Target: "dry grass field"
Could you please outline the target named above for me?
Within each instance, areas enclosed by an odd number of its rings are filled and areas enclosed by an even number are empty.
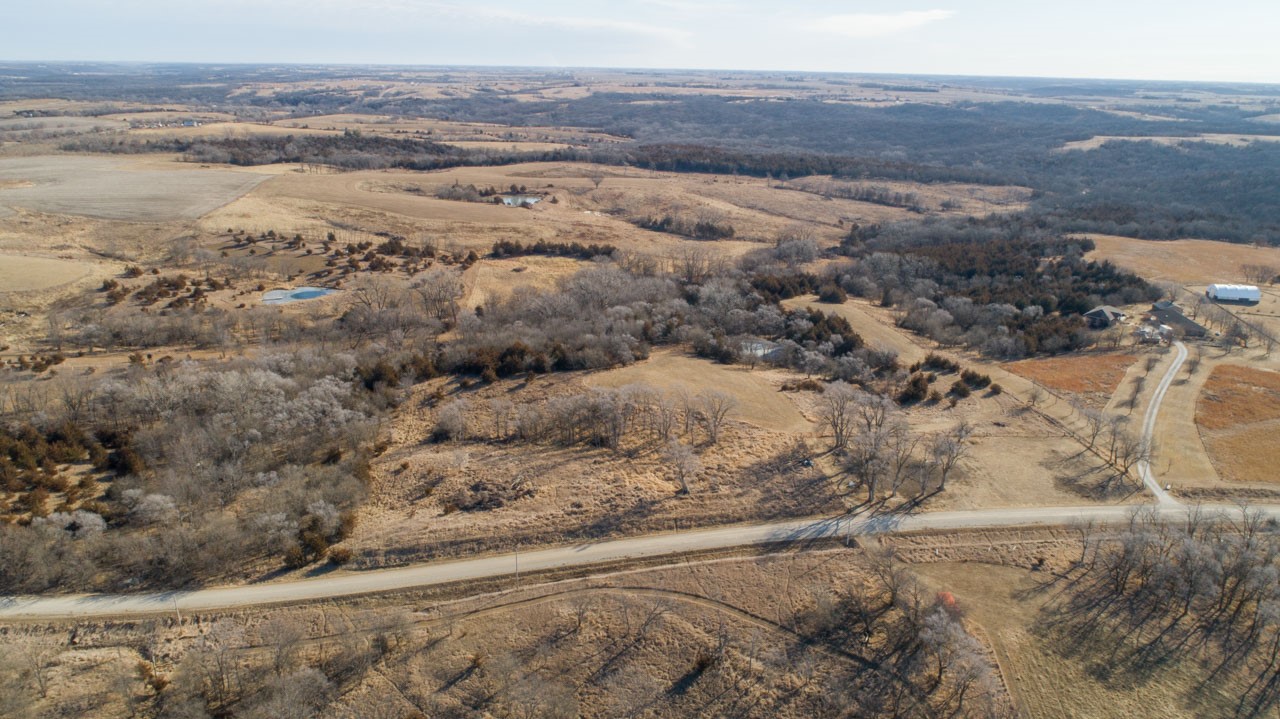
[[[0,190],[0,205],[20,207],[40,212],[142,222],[161,222],[195,219],[244,194],[264,179],[261,175],[222,170],[203,169],[175,164],[172,169],[138,168],[125,159],[82,156],[0,158],[0,179],[32,183],[28,186]]]
[[[14,626],[7,633],[6,646],[23,651],[22,661],[37,671],[45,692],[32,680],[9,685],[35,717],[60,712],[86,717],[122,717],[151,706],[158,691],[138,674],[139,666],[160,679],[169,705],[181,705],[179,693],[191,684],[189,659],[212,647],[242,672],[227,688],[234,691],[280,671],[315,665],[336,678],[325,717],[473,716],[525,717],[711,716],[804,718],[828,714],[851,703],[833,698],[832,691],[869,669],[859,659],[877,649],[837,639],[814,638],[835,598],[863,590],[873,580],[864,550],[835,548],[814,552],[695,558],[667,566],[627,568],[583,579],[551,577],[512,582],[510,578],[467,588],[444,587],[416,593],[359,598],[343,603],[120,621]],[[979,623],[966,595],[960,607],[970,613],[963,623],[992,673],[988,689],[996,716],[1004,716],[1019,697],[1008,695],[1006,669],[992,665],[988,628]],[[991,536],[1009,561],[1026,563],[1029,548],[1050,549],[1062,543],[1053,536]],[[962,545],[973,537],[913,541],[903,556],[967,555]],[[927,564],[898,565],[908,576],[924,570],[924,602],[934,600],[929,591],[968,585],[942,578]],[[941,568],[966,567],[986,577],[1002,568],[964,563]],[[301,694],[293,702],[310,702],[314,696]]]
[[[1217,282],[1243,282],[1241,266],[1245,264],[1263,264],[1280,266],[1280,248],[1263,248],[1247,245],[1200,240],[1151,241],[1108,235],[1088,234],[1098,247],[1086,257],[1093,260],[1108,260],[1153,281],[1162,280],[1195,285],[1201,285]]]
[[[1088,354],[1018,361],[1004,365],[1007,370],[1054,390],[1080,395],[1104,406],[1118,388],[1128,369],[1138,358],[1131,354],[1109,354]]]
[[[478,261],[463,273],[465,293],[460,305],[471,310],[478,306],[486,306],[492,302],[509,296],[518,288],[530,288],[549,291],[555,289],[560,281],[587,266],[583,261],[565,258],[529,256],[525,257],[497,259],[488,258]]]
[[[1060,151],[1080,150],[1085,151],[1097,149],[1107,142],[1150,142],[1162,145],[1175,146],[1187,143],[1199,142],[1243,147],[1256,142],[1280,142],[1280,135],[1254,135],[1210,133],[1184,137],[1176,136],[1097,136],[1084,140],[1069,142],[1061,147]]]
[[[1045,633],[1042,610],[1051,593],[1036,590],[1044,576],[1021,568],[974,563],[917,564],[914,569],[932,586],[952,592],[993,649],[1020,717],[1032,719],[1120,719],[1143,716],[1195,719],[1212,716],[1231,716],[1235,698],[1234,688],[1207,694],[1194,691],[1203,674],[1194,662],[1166,667],[1141,678],[1123,672],[1110,673],[1105,665],[1106,647],[1097,647],[1098,664],[1080,658],[1080,647],[1070,645],[1068,639]]]
[[[654,352],[650,360],[620,369],[589,375],[587,383],[595,386],[618,387],[634,383],[645,383],[675,391],[694,393],[710,388],[730,394],[737,402],[734,418],[764,429],[803,435],[816,431],[817,425],[803,415],[793,400],[794,393],[780,392],[780,386],[792,377],[791,373],[768,370],[751,370],[743,365],[721,365],[673,351]]]
[[[1197,411],[1197,421],[1202,427],[1212,430],[1230,429],[1242,425],[1271,420],[1280,419],[1280,373],[1233,365],[1220,365],[1215,368],[1205,384]]]
[[[773,241],[779,233],[802,226],[825,244],[834,244],[843,232],[841,223],[889,221],[907,216],[907,210],[847,200],[828,200],[816,195],[768,186],[764,180],[693,175],[674,175],[608,168],[599,190],[588,177],[598,170],[589,166],[565,163],[541,163],[489,168],[462,168],[436,172],[378,171],[331,174],[305,174],[283,167],[274,168],[272,177],[249,194],[203,217],[199,224],[204,232],[220,232],[231,226],[255,232],[322,233],[334,228],[376,227],[412,238],[435,237],[443,244],[486,251],[496,240],[607,243],[628,251],[672,258],[687,249],[700,248],[728,260]],[[735,239],[708,243],[638,228],[631,221],[667,213],[693,218],[710,215],[735,227]],[[531,209],[435,199],[436,189],[456,184],[501,188],[520,184],[549,198]]]
[[[894,325],[889,314],[868,301],[854,298],[840,305],[820,303],[815,295],[805,295],[783,301],[783,306],[789,309],[814,309],[827,313],[833,313],[847,320],[869,346],[890,349],[897,353],[901,363],[910,364],[923,358],[928,352],[917,339]]]
[[[93,265],[85,262],[57,258],[16,255],[0,255],[0,293],[13,292],[23,292],[51,289],[84,278],[93,272]]]
[[[1280,372],[1224,364],[1216,366],[1206,382],[1196,409],[1196,420],[1209,455],[1222,479],[1237,482],[1280,482],[1276,467],[1280,465],[1280,444],[1273,440],[1280,427]]]

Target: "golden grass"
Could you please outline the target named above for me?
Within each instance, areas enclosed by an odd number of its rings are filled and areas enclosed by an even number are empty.
[[[1018,361],[1004,365],[1007,370],[1049,388],[1072,393],[1111,395],[1119,385],[1128,369],[1137,358],[1128,354],[1091,354]]]
[[[507,297],[519,287],[528,287],[543,290],[553,290],[561,279],[571,276],[587,264],[582,261],[567,258],[528,256],[524,257],[481,260],[464,272],[465,298],[461,303],[463,307],[472,309],[478,305],[486,306],[501,298]]]
[[[622,368],[590,375],[587,382],[595,386],[615,387],[642,382],[666,389],[677,389],[682,387],[692,393],[715,390],[731,394],[739,404],[731,417],[765,429],[788,432],[806,432],[816,428],[800,412],[786,393],[782,393],[772,379],[775,373],[763,370],[752,370],[740,365],[722,365],[673,351],[655,351],[649,360]]]
[[[1072,653],[1073,648],[1060,646],[1041,631],[1041,610],[1050,594],[1035,591],[1037,575],[1023,569],[974,563],[916,564],[913,569],[939,591],[951,591],[972,622],[978,624],[996,656],[1019,715],[1028,719],[1126,719],[1133,717],[1196,718],[1213,715],[1231,705],[1232,696],[1190,697],[1197,683],[1204,678],[1194,660],[1166,666],[1139,680],[1102,672]]]
[[[1149,280],[1166,280],[1192,284],[1243,281],[1240,268],[1244,264],[1263,264],[1280,266],[1280,249],[1204,240],[1153,241],[1107,235],[1089,234],[1097,248],[1086,256],[1092,260],[1107,260],[1132,271]]]
[[[1275,439],[1280,428],[1280,421],[1264,421],[1232,431],[1207,434],[1204,438],[1205,446],[1219,475],[1226,481],[1280,483],[1280,475],[1275,468],[1280,467],[1280,445]]]
[[[1058,149],[1065,151],[1074,150],[1088,151],[1099,148],[1106,143],[1113,141],[1148,142],[1168,146],[1175,146],[1187,143],[1199,142],[1243,147],[1255,142],[1273,142],[1280,141],[1280,136],[1270,135],[1258,135],[1207,133],[1187,137],[1179,136],[1095,136],[1087,140],[1068,142]]]
[[[93,263],[55,258],[5,255],[0,257],[0,293],[30,291],[48,289],[76,281],[93,273]]]

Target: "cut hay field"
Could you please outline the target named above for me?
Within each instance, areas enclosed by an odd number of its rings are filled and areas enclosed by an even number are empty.
[[[93,263],[64,259],[34,256],[12,255],[0,255],[0,293],[33,291],[51,289],[86,277],[94,271]]]
[[[268,124],[243,122],[213,122],[198,126],[186,127],[177,126],[171,127],[142,127],[129,130],[129,135],[144,141],[165,138],[180,138],[187,139],[210,138],[215,139],[258,136],[271,137],[310,135],[338,135],[339,131],[285,127]]]
[[[1280,373],[1276,372],[1233,365],[1217,365],[1206,381],[1196,409],[1195,418],[1208,453],[1220,476],[1227,481],[1278,483],[1280,478],[1275,468],[1280,465],[1280,444],[1275,441],[1276,432],[1280,432]]]
[[[145,169],[127,159],[86,156],[47,156],[39,157],[0,158],[0,180],[23,182],[30,186],[0,190],[0,206],[20,207],[41,212],[140,222],[161,222],[195,219],[245,194],[265,178],[261,175],[216,169],[204,169],[176,164],[170,169],[157,169],[153,160]]]
[[[1263,264],[1280,266],[1280,248],[1264,248],[1248,245],[1202,240],[1155,241],[1096,234],[1087,234],[1096,243],[1096,249],[1087,255],[1087,260],[1107,260],[1132,271],[1149,280],[1164,280],[1190,284],[1207,284],[1215,282],[1244,282],[1240,267],[1245,264]]]

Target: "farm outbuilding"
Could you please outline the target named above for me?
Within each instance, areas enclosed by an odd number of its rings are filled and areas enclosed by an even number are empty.
[[[1206,290],[1206,296],[1214,300],[1221,301],[1256,302],[1261,301],[1261,292],[1257,286],[1232,284],[1210,284]]]
[[[1209,330],[1185,316],[1179,308],[1171,302],[1162,301],[1153,305],[1152,309],[1147,316],[1147,322],[1156,328],[1161,336],[1172,335],[1175,331],[1182,336],[1190,338],[1201,338],[1207,336]]]

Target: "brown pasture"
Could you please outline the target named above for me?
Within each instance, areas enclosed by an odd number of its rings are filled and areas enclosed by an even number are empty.
[[[1042,359],[1024,360],[1004,365],[1007,370],[1049,388],[1072,393],[1104,396],[1110,398],[1137,357],[1130,354],[1085,354]]]
[[[1203,240],[1152,241],[1108,235],[1088,234],[1097,246],[1087,257],[1093,260],[1106,260],[1132,271],[1149,280],[1163,280],[1189,284],[1243,281],[1241,266],[1245,264],[1264,264],[1280,267],[1280,248],[1265,248],[1246,245]]]
[[[1208,454],[1215,468],[1224,480],[1239,482],[1280,482],[1276,469],[1280,464],[1280,443],[1273,441],[1280,426],[1280,372],[1223,364],[1215,367],[1206,382],[1196,408],[1195,418]]]

